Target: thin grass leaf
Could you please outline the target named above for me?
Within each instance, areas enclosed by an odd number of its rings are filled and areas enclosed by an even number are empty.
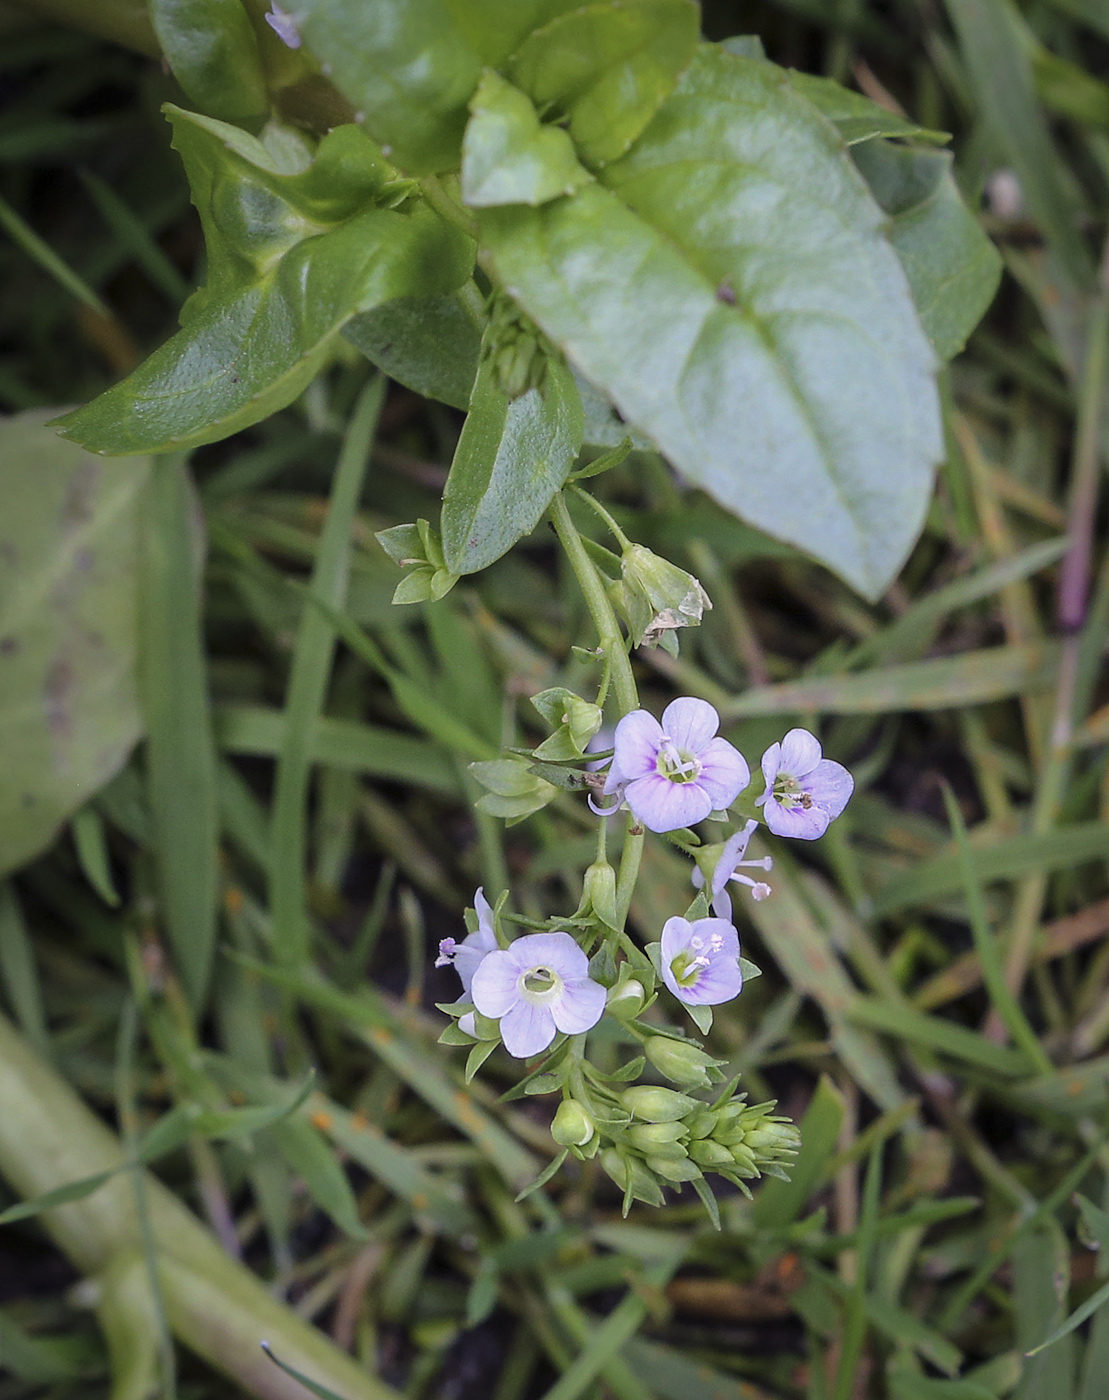
[[[175,308],[180,306],[190,293],[190,285],[152,236],[144,223],[115,192],[110,186],[90,171],[81,170],[79,177],[104,220],[122,245],[155,285],[160,289]]]
[[[211,732],[196,550],[195,501],[185,460],[175,456],[154,461],[143,541],[140,613],[140,695],[147,733],[147,789],[156,835],[156,856],[167,932],[178,970],[197,1015],[205,1004],[214,954],[218,889],[218,825],[215,754]]]
[[[790,1180],[770,1179],[762,1186],[752,1208],[752,1217],[757,1224],[767,1228],[784,1229],[798,1219],[810,1195],[815,1188],[836,1148],[845,1111],[844,1098],[827,1077],[821,1077],[800,1125],[801,1146],[798,1158],[790,1169]]]
[[[1031,1065],[1025,1051],[997,1045],[983,1036],[951,1021],[926,1015],[901,1005],[892,1005],[875,998],[859,997],[846,1012],[848,1018],[860,1024],[928,1048],[988,1071],[1008,1077],[1022,1077],[1029,1074]]]
[[[84,874],[99,896],[113,909],[119,906],[120,898],[113,881],[103,821],[99,812],[94,806],[85,806],[75,813],[70,823],[78,859]]]
[[[265,1354],[283,1371],[297,1381],[320,1400],[347,1400],[347,1398],[311,1379],[303,1373],[284,1362],[273,1351],[269,1342],[263,1340],[260,1345]]]
[[[6,997],[23,1032],[41,1055],[49,1059],[52,1053],[43,1005],[42,991],[33,948],[15,888],[9,880],[0,884],[0,972]]]
[[[112,312],[92,288],[87,285],[22,218],[8,202],[0,196],[0,225],[20,248],[46,271],[63,289],[103,317],[112,319]]]

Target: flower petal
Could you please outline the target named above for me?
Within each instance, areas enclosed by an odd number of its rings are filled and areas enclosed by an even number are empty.
[[[469,991],[475,1006],[481,1013],[494,1019],[501,1018],[519,999],[517,987],[520,972],[508,950],[497,950],[487,954],[481,961],[474,974]]]
[[[564,995],[549,1007],[557,1030],[570,1034],[577,1034],[587,1031],[597,1024],[605,1008],[607,994],[605,988],[587,977],[566,980]]]
[[[693,986],[679,989],[676,994],[685,1004],[698,1005],[717,1005],[733,999],[742,990],[743,980],[738,959],[730,960],[720,957],[704,969]]]
[[[714,894],[725,888],[727,881],[745,856],[751,838],[758,825],[757,821],[749,819],[744,826],[736,830],[724,845],[713,872],[712,889]]]
[[[680,749],[698,755],[718,732],[720,722],[718,713],[713,706],[704,700],[693,697],[682,697],[671,702],[664,711],[662,717],[662,730]]]
[[[475,934],[469,936],[454,950],[453,965],[460,978],[465,992],[470,992],[474,976],[478,968],[490,952],[479,940],[479,935]]]
[[[470,935],[481,940],[480,945],[489,950],[496,948],[497,943],[492,920],[492,908],[484,895],[483,887],[479,887],[475,892],[474,901],[474,907],[478,917],[479,928],[476,935]]]
[[[822,752],[820,744],[813,734],[801,727],[789,730],[781,742],[780,769],[796,777],[801,777],[811,772],[821,760]]]
[[[646,710],[638,710],[625,715],[617,725],[614,738],[614,755],[604,789],[606,793],[615,791],[620,783],[632,781],[656,771],[658,750],[662,739],[662,731],[656,719]]]
[[[700,754],[701,770],[696,783],[708,793],[714,810],[725,810],[750,783],[750,771],[747,762],[735,747],[723,738],[713,738]]]
[[[812,770],[803,786],[815,803],[827,813],[830,821],[841,815],[853,791],[855,781],[849,771],[842,765],[832,760],[824,759]]]
[[[673,916],[665,922],[661,935],[660,943],[661,961],[665,968],[681,953],[688,950],[693,934],[693,925],[682,916]]]
[[[832,818],[820,807],[815,804],[807,809],[797,806],[784,806],[772,798],[764,805],[764,814],[767,825],[771,831],[780,836],[808,840],[816,839],[824,833]]]
[[[588,971],[588,957],[571,935],[565,932],[557,932],[526,935],[515,940],[508,949],[518,974],[537,967],[546,967],[564,980],[586,976]]]
[[[625,799],[636,818],[652,831],[664,832],[689,826],[704,819],[713,809],[712,799],[698,782],[682,784],[675,783],[656,773],[630,783],[625,793]]]
[[[556,1029],[551,1010],[544,1006],[536,1006],[521,1000],[500,1019],[500,1033],[505,1049],[516,1058],[529,1058],[546,1049],[555,1037]]]
[[[757,799],[756,806],[766,801],[766,796],[771,790],[781,768],[781,743],[774,743],[765,750],[761,760],[761,766],[764,777],[766,790],[763,796]]]

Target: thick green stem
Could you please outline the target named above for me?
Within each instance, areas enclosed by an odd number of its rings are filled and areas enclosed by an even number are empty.
[[[260,1280],[222,1250],[217,1241],[170,1191],[146,1173],[146,1200],[167,1320],[174,1336],[249,1393],[264,1400],[303,1400],[304,1388],[280,1371],[261,1351],[260,1341],[270,1340],[285,1361],[350,1400],[398,1400],[395,1392],[367,1373],[325,1336],[271,1296]],[[88,1198],[46,1211],[40,1219],[59,1247],[82,1272],[94,1278],[127,1264],[132,1287],[145,1282],[131,1262],[143,1258],[134,1191],[119,1141],[4,1019],[0,1016],[0,1172],[22,1198],[30,1200],[69,1183],[107,1170],[119,1173]]]

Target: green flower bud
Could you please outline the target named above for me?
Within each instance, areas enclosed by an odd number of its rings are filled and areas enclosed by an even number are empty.
[[[703,1139],[712,1136],[717,1126],[717,1114],[710,1110],[704,1109],[689,1117],[686,1121],[686,1126],[692,1139]]]
[[[618,920],[616,905],[616,873],[612,866],[606,862],[597,862],[589,866],[584,874],[582,912],[593,914],[610,927],[616,927]]]
[[[641,982],[633,977],[616,984],[608,993],[607,1010],[619,1019],[630,1019],[636,1016],[643,1007],[646,1000],[646,992]]]
[[[794,1153],[800,1148],[800,1132],[793,1122],[784,1122],[765,1119],[748,1130],[745,1136],[745,1145],[757,1156],[768,1158]]]
[[[690,1112],[701,1107],[698,1101],[676,1091],[661,1087],[649,1086],[635,1086],[623,1092],[620,1098],[623,1107],[634,1116],[651,1122],[664,1123],[684,1118]]]
[[[676,1183],[689,1182],[700,1178],[701,1173],[698,1167],[686,1157],[680,1159],[656,1156],[647,1157],[647,1166],[657,1175],[665,1180]]]
[[[668,1079],[687,1088],[700,1088],[709,1087],[713,1081],[709,1073],[717,1068],[717,1062],[693,1043],[656,1035],[648,1039],[644,1047],[645,1058]]]
[[[677,1142],[685,1136],[685,1125],[680,1120],[671,1122],[634,1125],[626,1131],[627,1140],[645,1154]]]
[[[615,603],[627,622],[634,645],[655,646],[661,644],[672,654],[677,654],[675,631],[682,626],[699,625],[704,610],[713,606],[701,583],[695,577],[641,545],[631,544],[624,550],[621,563],[621,581],[613,590]]]
[[[730,1148],[731,1157],[738,1168],[740,1175],[745,1176],[757,1177],[759,1173],[754,1155],[742,1144],[736,1144]]]
[[[397,604],[439,600],[457,581],[458,576],[446,570],[440,537],[424,519],[413,524],[400,525],[377,533],[375,537],[392,560],[406,571],[395,591],[392,601]]]
[[[532,698],[532,703],[555,732],[535,750],[535,757],[548,761],[560,761],[581,757],[585,753],[587,745],[600,728],[603,717],[601,708],[563,687],[556,687],[539,693]]]
[[[580,1103],[572,1099],[565,1099],[559,1106],[551,1126],[551,1134],[555,1141],[562,1146],[571,1147],[581,1147],[588,1143],[596,1132],[593,1118]]]
[[[655,1206],[664,1204],[664,1198],[656,1180],[642,1164],[633,1158],[624,1158],[614,1149],[609,1148],[600,1155],[601,1167],[620,1189],[627,1191],[629,1183],[634,1197]]]
[[[696,1140],[689,1144],[688,1154],[692,1160],[702,1167],[714,1168],[722,1166],[731,1169],[735,1167],[735,1160],[731,1152],[724,1146],[711,1140]]]

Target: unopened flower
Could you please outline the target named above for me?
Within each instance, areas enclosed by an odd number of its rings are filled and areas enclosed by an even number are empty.
[[[469,996],[473,979],[478,967],[487,954],[497,949],[498,945],[492,922],[492,909],[484,895],[483,888],[479,887],[474,896],[474,907],[478,917],[478,929],[459,942],[450,936],[439,942],[439,955],[434,963],[436,967],[452,965],[459,976],[465,993]]]
[[[603,792],[621,794],[636,818],[652,831],[665,832],[685,827],[705,819],[712,811],[726,809],[750,781],[750,771],[740,752],[718,735],[719,715],[711,705],[698,698],[684,697],[674,701],[664,710],[661,724],[645,710],[635,710],[621,719],[615,733],[614,755]]]
[[[750,820],[721,847],[703,848],[707,856],[714,850],[721,852],[713,865],[711,880],[711,901],[713,910],[717,917],[731,921],[733,910],[727,886],[730,881],[748,885],[753,899],[760,901],[772,893],[770,885],[738,872],[742,868],[756,868],[768,871],[772,868],[772,858],[768,856],[749,860],[745,859],[748,844],[758,825],[756,821]],[[692,873],[693,885],[699,889],[705,885],[705,876],[701,868],[695,866]]]
[[[276,0],[272,0],[270,11],[264,14],[265,21],[284,43],[291,49],[300,48],[302,41],[294,17],[283,10]]]
[[[763,755],[761,764],[766,784],[765,793],[756,801],[763,805],[767,826],[778,835],[810,840],[822,835],[832,820],[840,815],[853,792],[854,781],[847,769],[837,762],[823,758],[820,743],[810,732],[796,727],[789,731],[781,742],[771,745]]]
[[[730,921],[717,917],[698,920],[692,923],[681,917],[671,917],[664,926],[661,938],[661,972],[664,983],[679,1000],[692,1005],[715,1005],[731,1000],[741,991],[743,982],[739,961],[739,938]]]
[[[474,974],[470,991],[477,1011],[500,1022],[500,1036],[509,1053],[519,1058],[528,1058],[548,1048],[558,1031],[573,1035],[591,1029],[604,1013],[606,988],[588,978],[588,959],[579,945],[565,932],[525,935],[508,946],[485,954]]]

